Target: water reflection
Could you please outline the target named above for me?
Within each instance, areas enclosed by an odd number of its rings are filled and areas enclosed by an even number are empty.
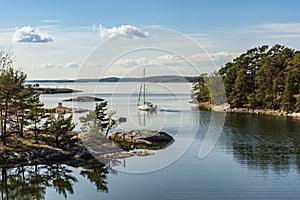
[[[247,114],[231,114],[227,114],[227,115],[222,137],[220,141],[221,145],[225,145],[229,153],[233,153],[234,159],[243,166],[247,167],[247,169],[264,174],[273,173],[279,175],[287,174],[292,170],[296,170],[300,175],[300,136],[299,132],[300,128],[300,121],[296,119],[288,118],[265,116],[259,116]]]
[[[78,180],[69,166],[62,164],[53,164],[49,165],[44,165],[22,166],[11,168],[3,167],[1,168],[0,185],[1,200],[18,199],[24,200],[39,199],[45,199],[46,192],[47,188],[51,188],[55,189],[56,193],[65,198],[67,198],[69,194],[74,194],[74,184],[78,182]],[[101,164],[82,167],[80,174],[88,180],[95,185],[98,190],[104,192],[108,192],[107,180],[107,175],[110,171],[108,167]]]

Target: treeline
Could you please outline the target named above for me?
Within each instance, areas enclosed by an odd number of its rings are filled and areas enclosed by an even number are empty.
[[[290,112],[300,112],[300,97],[299,93],[300,87],[300,52],[287,47],[283,46],[277,44],[270,48],[266,45],[251,49],[224,65],[218,72],[211,75],[201,74],[193,83],[193,92],[192,97],[195,101],[202,102],[211,102],[212,100],[208,87],[208,83],[211,77],[220,76],[224,83],[227,98],[231,108],[271,109],[278,110],[282,110]]]
[[[66,115],[66,113],[55,113],[55,109],[46,109],[40,99],[40,93],[36,91],[35,85],[26,84],[26,75],[21,71],[14,69],[13,64],[14,60],[11,51],[0,50],[0,131],[2,143],[6,147],[9,138],[22,138],[26,137],[33,140],[33,143],[45,142],[50,145],[60,147],[62,142],[68,139],[68,137],[72,137],[72,134],[67,134],[75,128],[72,115]],[[95,106],[95,110],[89,112],[86,116],[82,116],[80,119],[83,125],[81,128],[84,131],[93,131],[98,133],[107,135],[109,131],[118,125],[118,121],[113,118],[115,113],[107,110],[107,102],[103,101]]]
[[[0,129],[2,144],[7,146],[7,138],[14,136],[22,138],[24,135],[25,131],[29,131],[34,134],[34,138],[37,143],[38,134],[42,132],[52,134],[54,134],[56,141],[56,145],[59,145],[58,137],[62,135],[74,128],[74,124],[72,121],[72,116],[65,117],[62,115],[56,116],[48,110],[43,107],[43,103],[40,102],[39,94],[35,93],[33,89],[34,85],[25,85],[26,75],[21,71],[14,69],[13,64],[14,59],[11,51],[0,50]],[[42,125],[42,120],[45,122]]]

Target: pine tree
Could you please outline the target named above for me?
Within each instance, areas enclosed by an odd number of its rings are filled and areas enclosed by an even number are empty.
[[[16,71],[11,67],[8,68],[2,68],[0,74],[0,90],[1,114],[0,112],[2,123],[1,121],[2,139],[3,145],[6,145],[6,137],[7,137],[9,133],[8,129],[9,125],[9,119],[13,116],[15,108],[15,101],[18,94],[22,88],[22,83],[23,85],[26,78],[26,76],[23,72],[17,71]]]
[[[96,105],[94,110],[89,112],[86,116],[82,117],[80,117],[80,121],[82,124],[82,128],[80,128],[84,131],[92,131],[96,133],[100,132],[99,133],[107,135],[109,131],[117,126],[118,124],[116,120],[113,117],[115,113],[111,111],[108,111],[107,107],[107,103],[108,102],[104,101]]]
[[[204,77],[207,75],[203,74],[202,74],[193,81],[192,96],[193,102],[211,102],[210,95],[207,85],[206,87],[206,81],[205,83]]]
[[[25,114],[27,114],[27,118],[29,121],[29,130],[33,131],[34,132],[35,142],[39,141],[38,140],[38,134],[43,131],[42,127],[41,126],[41,122],[44,118],[49,117],[44,108],[43,109],[44,104],[40,102],[39,96],[40,95],[36,94],[31,98],[30,103],[30,110]]]
[[[295,112],[300,112],[300,88],[299,91],[297,99],[295,106]]]
[[[39,96],[38,94],[34,94],[31,88],[31,85],[23,86],[23,84],[22,83],[18,93],[16,93],[15,99],[13,99],[13,103],[14,112],[12,117],[11,118],[11,129],[14,129],[17,134],[21,137],[23,137],[24,133],[24,128],[30,124],[28,113],[31,109],[33,105],[35,102],[33,101],[39,101]]]
[[[71,114],[70,116],[65,118],[65,115],[63,114],[59,114],[56,118],[55,114],[51,114],[47,119],[43,126],[45,131],[49,134],[52,135],[54,135],[55,139],[55,143],[58,148],[60,145],[60,138],[63,138],[66,134],[67,132],[71,131],[75,128],[75,124],[72,121],[73,116]]]
[[[282,108],[286,111],[292,111],[294,108],[295,101],[294,92],[294,85],[291,72],[289,71],[286,78],[285,82],[285,86],[282,98],[281,105],[282,103]]]

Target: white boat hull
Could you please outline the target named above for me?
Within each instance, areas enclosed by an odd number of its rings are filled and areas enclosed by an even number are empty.
[[[143,105],[138,105],[138,109],[140,110],[149,111],[155,111],[157,108],[157,106],[155,106],[152,104],[141,104]]]

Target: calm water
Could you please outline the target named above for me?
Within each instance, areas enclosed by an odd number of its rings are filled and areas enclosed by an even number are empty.
[[[156,151],[154,156],[142,157],[134,157],[104,166],[87,166],[83,168],[76,168],[61,164],[30,166],[26,166],[15,168],[2,168],[0,189],[2,199],[30,199],[34,196],[42,199],[152,199],[299,199],[300,192],[300,121],[296,119],[245,114],[227,114],[221,136],[211,152],[203,159],[198,158],[199,151],[211,121],[211,113],[193,110],[188,102],[190,98],[190,84],[153,84],[148,87],[148,99],[166,110],[154,113],[137,112],[136,106],[139,83],[107,83],[97,86],[92,83],[82,83],[77,85],[65,85],[85,91],[74,95],[95,95],[107,100],[111,109],[116,111],[118,116],[127,117],[127,122],[120,125],[119,129],[123,130],[132,129],[162,129],[175,137],[175,142],[164,150]],[[42,99],[47,107],[54,107],[61,99],[73,97],[69,95],[43,95]],[[68,102],[63,105],[85,108],[93,108],[94,103],[73,103]],[[77,113],[73,118],[78,119],[79,115]]]

